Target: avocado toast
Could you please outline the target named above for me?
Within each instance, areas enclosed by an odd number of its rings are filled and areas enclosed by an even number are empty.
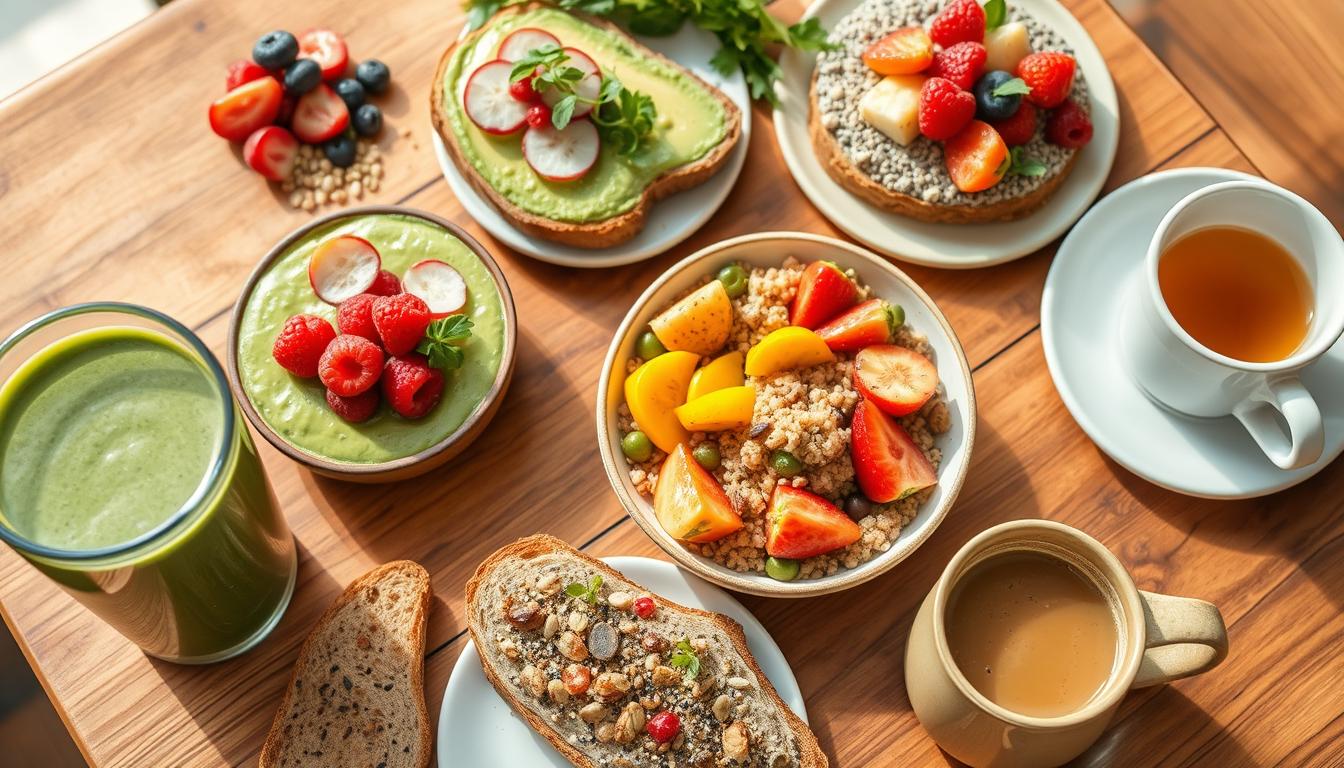
[[[649,210],[658,199],[700,184],[720,170],[741,137],[741,112],[725,95],[678,64],[646,48],[613,24],[538,3],[508,7],[451,47],[441,59],[431,95],[431,116],[458,170],[514,225],[529,235],[580,247],[599,248],[618,244],[635,236],[643,227]],[[636,148],[618,147],[605,129],[593,130],[599,118],[582,107],[576,110],[566,133],[584,130],[583,152],[593,149],[593,137],[602,134],[592,160],[567,176],[550,175],[525,146],[534,136],[556,133],[549,122],[540,127],[521,122],[520,114],[535,109],[549,115],[550,98],[546,108],[509,103],[501,89],[513,90],[506,76],[520,52],[500,50],[516,32],[518,37],[555,40],[573,59],[562,58],[557,70],[586,61],[597,70],[605,92],[608,80],[651,103],[654,114]],[[493,68],[493,95],[505,103],[490,105],[512,116],[504,127],[477,119],[464,102],[469,88]],[[568,162],[575,150],[572,142],[563,148]]]

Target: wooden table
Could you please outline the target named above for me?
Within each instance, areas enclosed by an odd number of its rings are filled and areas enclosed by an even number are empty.
[[[354,56],[384,58],[395,76],[387,103],[386,182],[372,200],[429,209],[461,222],[498,255],[517,299],[521,332],[516,376],[502,412],[465,458],[426,477],[391,487],[359,487],[314,477],[263,444],[269,475],[301,547],[300,583],[289,612],[270,640],[243,658],[202,669],[149,660],[10,551],[0,547],[0,601],[6,619],[84,754],[96,765],[173,766],[253,763],[303,636],[336,592],[373,563],[411,557],[429,568],[436,592],[427,657],[427,697],[436,715],[448,675],[464,644],[463,584],[478,562],[499,545],[535,531],[551,532],[595,554],[661,555],[615,503],[597,457],[592,412],[601,357],[628,302],[664,268],[697,248],[729,236],[777,228],[837,234],[793,186],[781,160],[766,107],[756,107],[748,167],[724,209],[690,241],[641,265],[595,272],[556,268],[508,252],[467,219],[441,178],[432,153],[427,105],[432,68],[463,22],[452,2],[356,3],[322,0],[302,4],[177,0],[146,22],[0,105],[0,176],[6,273],[0,284],[0,328],[5,332],[49,309],[87,299],[120,299],[154,306],[186,322],[221,352],[229,308],[248,271],[271,243],[307,219],[266,188],[206,126],[205,105],[222,90],[224,69],[265,29],[331,25],[347,35]],[[971,272],[907,269],[946,311],[975,369],[980,435],[968,482],[955,508],[932,539],[891,574],[840,595],[797,601],[744,598],[793,663],[814,727],[836,766],[943,765],[948,760],[918,726],[903,690],[901,659],[914,609],[952,553],[973,534],[1005,519],[1041,517],[1066,521],[1093,534],[1120,555],[1141,588],[1204,598],[1220,605],[1231,632],[1232,655],[1214,674],[1130,695],[1108,734],[1078,762],[1084,765],[1339,765],[1344,759],[1344,514],[1344,473],[1335,467],[1293,490],[1256,501],[1218,503],[1171,494],[1133,476],[1100,453],[1065,411],[1046,372],[1038,330],[1039,300],[1052,249],[1007,265]],[[1253,170],[1221,130],[1102,0],[1064,0],[1103,49],[1120,93],[1122,140],[1110,187],[1164,166],[1215,165]],[[783,0],[779,12],[796,17],[802,0]]]

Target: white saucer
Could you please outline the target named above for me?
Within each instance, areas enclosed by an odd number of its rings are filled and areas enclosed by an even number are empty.
[[[775,88],[781,103],[774,113],[774,127],[785,162],[802,191],[831,222],[862,243],[894,258],[923,265],[950,268],[973,268],[999,264],[1035,252],[1065,232],[1099,194],[1110,171],[1118,146],[1119,110],[1114,86],[1102,55],[1081,24],[1055,0],[1011,0],[1035,17],[1059,32],[1073,50],[1089,87],[1094,137],[1083,150],[1069,176],[1042,209],[1019,221],[972,225],[926,223],[877,208],[859,199],[831,179],[817,160],[808,131],[809,89],[816,55],[787,48],[780,57],[782,75]],[[828,31],[863,0],[816,0],[803,18],[818,18]]]
[[[469,639],[449,678],[437,726],[437,755],[439,768],[478,768],[482,766],[499,766],[568,768],[570,764],[543,738],[537,734],[501,699],[484,675],[478,653]],[[785,657],[762,625],[738,602],[722,590],[669,563],[642,557],[609,557],[603,561],[653,592],[681,604],[727,615],[742,624],[751,652],[785,704],[806,721],[803,697]]]
[[[543,261],[564,266],[591,268],[618,266],[643,260],[664,252],[693,234],[716,212],[730,192],[743,166],[749,142],[751,122],[751,101],[745,80],[739,69],[726,78],[709,64],[721,46],[714,35],[687,22],[675,35],[663,37],[636,36],[639,42],[677,62],[723,92],[741,111],[742,134],[724,167],[703,184],[659,201],[652,207],[643,230],[633,238],[619,245],[601,249],[578,248],[532,237],[513,227],[461,174],[449,156],[437,130],[430,130],[443,175],[468,214],[493,236],[512,249]]]
[[[1209,184],[1252,177],[1226,169],[1190,168],[1155,173],[1132,182],[1111,193],[1081,219],[1060,246],[1046,280],[1041,309],[1041,333],[1048,367],[1060,396],[1080,426],[1107,455],[1136,474],[1164,488],[1194,496],[1225,499],[1256,497],[1279,491],[1308,479],[1344,452],[1344,341],[1302,373],[1302,380],[1318,402],[1325,421],[1325,452],[1315,464],[1292,472],[1279,469],[1268,460],[1234,418],[1202,419],[1182,416],[1152,403],[1137,387],[1122,366],[1116,334],[1122,306],[1140,272],[1150,238],[1167,210],[1186,195]]]

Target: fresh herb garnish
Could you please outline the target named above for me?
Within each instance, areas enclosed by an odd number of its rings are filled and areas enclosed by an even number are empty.
[[[1013,95],[1026,95],[1030,93],[1031,89],[1022,78],[1016,77],[1002,83],[990,91],[991,95],[997,97],[1001,97]]]
[[[587,585],[577,582],[568,584],[564,590],[565,594],[571,597],[582,599],[592,605],[596,605],[600,589],[603,583],[602,575],[594,575]]]
[[[636,153],[653,130],[657,113],[652,98],[642,92],[633,92],[620,86],[619,82],[609,79],[604,84],[604,93],[609,84],[614,84],[615,96],[609,100],[603,100],[591,114],[592,121],[598,128],[603,140],[609,143],[620,154],[628,157]]]
[[[827,41],[825,31],[816,18],[788,26],[768,13],[761,0],[557,0],[553,0],[560,8],[603,17],[613,17],[637,34],[666,35],[674,33],[687,20],[716,35],[723,46],[712,60],[713,67],[726,76],[741,67],[753,98],[763,98],[776,105],[778,101],[772,86],[780,74],[780,68],[767,51],[767,45],[776,43],[806,51],[832,50],[838,46]],[[527,0],[464,0],[470,29],[478,28],[503,7]]]
[[[596,99],[588,99],[578,94],[577,85],[585,76],[585,72],[568,64],[569,56],[559,46],[549,43],[531,51],[515,63],[509,79],[514,83],[529,77],[533,88],[537,93],[549,88],[563,95],[551,108],[551,123],[558,130],[563,130],[571,121],[580,103],[592,106],[591,118],[603,140],[627,157],[635,154],[653,130],[657,112],[652,98],[645,94],[627,89],[615,77],[603,76]]]
[[[1006,162],[1010,163],[1006,175],[1014,175],[1034,177],[1044,176],[1048,167],[1038,159],[1025,155],[1024,147],[1018,146],[1012,148]]]
[[[430,366],[446,371],[458,369],[462,364],[465,355],[459,345],[471,336],[472,321],[464,315],[453,315],[432,322],[426,330],[425,336],[416,347],[416,351],[427,356]]]
[[[991,31],[1002,25],[1006,19],[1006,4],[1005,0],[989,0],[983,5],[986,21],[986,32]]]
[[[689,683],[698,678],[700,670],[700,661],[688,639],[684,638],[677,643],[676,648],[670,659],[671,665],[682,670],[685,682]]]

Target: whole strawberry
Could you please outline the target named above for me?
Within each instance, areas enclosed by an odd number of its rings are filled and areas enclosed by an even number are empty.
[[[407,419],[417,419],[427,414],[438,402],[442,394],[444,383],[443,372],[430,366],[423,355],[413,353],[405,356],[393,356],[387,360],[382,377],[382,390],[385,398],[394,411]]]
[[[1024,145],[1030,142],[1036,133],[1038,120],[1037,111],[1033,105],[1023,100],[1016,112],[1010,117],[1004,120],[989,123],[1000,135],[1008,147]]]
[[[1093,127],[1087,112],[1071,99],[1066,101],[1051,113],[1046,122],[1045,139],[1051,143],[1069,149],[1078,149],[1090,142],[1093,134]]]
[[[379,390],[375,388],[371,388],[360,394],[349,397],[338,395],[330,390],[326,391],[325,395],[326,401],[331,410],[347,422],[358,423],[366,421],[375,414],[381,402]]]
[[[983,42],[986,26],[986,18],[984,10],[976,0],[954,0],[932,20],[928,33],[934,42],[946,49],[960,42]]]
[[[976,106],[975,97],[949,80],[938,77],[931,77],[925,81],[921,88],[918,112],[918,120],[920,133],[930,139],[941,141],[954,136],[974,118]]]
[[[376,343],[380,342],[380,337],[374,325],[372,318],[372,308],[378,296],[366,293],[354,296],[339,305],[337,317],[337,326],[342,334],[360,336]]]
[[[407,354],[413,350],[423,337],[426,329],[432,320],[428,306],[418,296],[406,293],[376,298],[372,310],[372,320],[387,353],[394,356]]]
[[[295,376],[310,378],[318,375],[319,360],[329,344],[337,335],[328,320],[312,315],[301,314],[289,317],[273,344],[272,354],[277,363]]]
[[[951,81],[964,90],[970,91],[983,72],[988,53],[981,43],[968,41],[955,44],[936,53],[926,74],[935,77],[941,77]]]
[[[1015,74],[1024,80],[1031,90],[1026,99],[1036,106],[1046,109],[1051,109],[1064,102],[1071,90],[1076,68],[1076,63],[1073,57],[1067,54],[1056,52],[1031,53],[1019,62]]]
[[[373,342],[358,336],[342,335],[333,339],[321,357],[318,368],[318,376],[328,390],[342,397],[353,397],[366,392],[376,384],[382,372],[384,357],[382,350]]]

